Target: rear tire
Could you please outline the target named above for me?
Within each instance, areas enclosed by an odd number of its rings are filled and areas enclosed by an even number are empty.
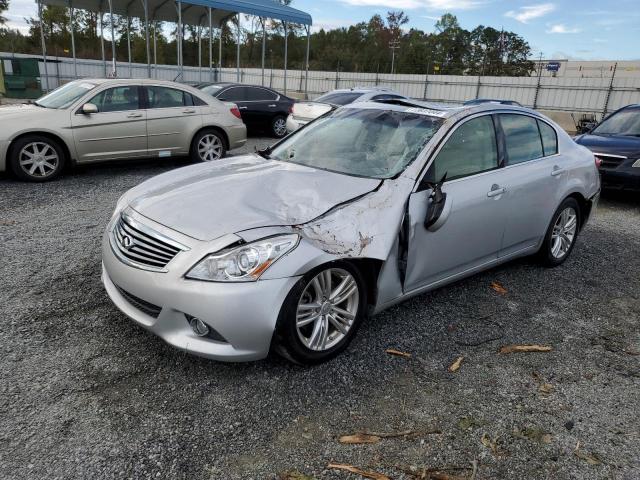
[[[317,268],[308,273],[294,286],[284,302],[279,315],[274,342],[275,351],[285,358],[297,364],[312,365],[330,360],[345,350],[353,339],[366,314],[367,300],[364,279],[358,270],[347,262],[337,261]]]
[[[193,162],[212,162],[222,159],[226,154],[226,146],[223,136],[217,131],[212,129],[208,129],[200,132],[193,138],[190,151],[190,157]]]
[[[17,140],[11,147],[9,154],[9,163],[12,171],[19,180],[34,182],[42,182],[49,181],[59,176],[63,169],[66,162],[66,152],[58,142],[48,137],[35,134],[25,136]]]
[[[287,135],[286,117],[279,115],[272,119],[271,128],[273,136],[277,138],[282,138]]]
[[[570,197],[563,201],[556,211],[549,226],[542,245],[538,253],[539,260],[546,266],[554,267],[564,263],[571,253],[575,245],[580,229],[581,224],[580,209],[578,202],[574,198]]]

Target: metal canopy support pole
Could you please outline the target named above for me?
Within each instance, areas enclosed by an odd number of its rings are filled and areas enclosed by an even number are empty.
[[[109,11],[110,19],[111,34],[112,58],[112,71],[111,73],[113,78],[117,78],[116,54],[115,35],[113,19],[112,4],[112,0],[108,0]]]
[[[133,77],[132,76],[132,60],[131,47],[130,24],[131,20],[129,16],[127,10],[126,22],[127,22],[126,26],[127,42],[128,60],[129,72],[129,78]]]
[[[284,22],[284,34],[285,38],[284,49],[284,94],[286,97],[287,93],[287,74],[288,52],[288,33],[287,24],[288,23]]]
[[[46,81],[46,86],[45,91],[50,91],[49,84],[48,69],[47,65],[46,46],[44,30],[44,26],[42,14],[42,4],[40,0],[38,0],[38,15],[40,24],[41,40],[41,44],[43,56],[44,70],[44,74]]]
[[[202,83],[202,46],[201,42],[202,32],[201,20],[199,26],[198,24],[198,29],[197,33],[198,37],[198,57],[199,77],[199,82]]]
[[[307,44],[306,48],[305,71],[305,88],[304,86],[305,99],[308,99],[308,84],[309,68],[310,46],[310,35],[311,27],[309,24],[307,27]]]
[[[154,78],[158,79],[157,78],[157,21],[154,20],[153,39],[153,54],[154,74]]]
[[[212,8],[208,6],[209,35],[209,70],[210,74],[209,77],[210,81],[213,81],[213,39],[212,16]]]
[[[182,38],[183,34],[182,27],[182,2],[178,0],[177,4],[178,14],[178,21],[177,48],[179,72],[182,81],[184,81],[183,59],[182,44]]]
[[[104,37],[103,24],[104,22],[102,8],[102,1],[100,7],[99,17],[100,21],[100,38],[101,50],[101,54],[103,65],[103,75],[106,79],[107,75],[106,59],[104,43]]]
[[[221,81],[222,79],[222,67],[223,39],[223,27],[221,22],[219,30],[219,46],[218,67],[218,72],[217,76],[216,81]]]
[[[261,16],[262,30],[262,57],[261,61],[262,77],[262,86],[266,85],[265,84],[265,67],[266,45],[266,19]]]
[[[236,80],[238,83],[241,81],[240,66],[240,53],[241,31],[241,17],[239,12],[237,15],[237,38],[236,61]]]
[[[76,79],[78,78],[77,63],[75,43],[75,29],[74,18],[75,10],[71,0],[68,3],[70,11],[70,31],[71,39],[72,55],[74,67],[74,76]]]
[[[145,48],[147,64],[147,78],[151,78],[151,63],[150,56],[149,33],[149,17],[148,0],[141,0],[143,5],[145,26]],[[155,41],[155,29],[154,31],[154,43]],[[155,62],[155,50],[154,52],[154,64]],[[155,49],[155,42],[154,47]]]

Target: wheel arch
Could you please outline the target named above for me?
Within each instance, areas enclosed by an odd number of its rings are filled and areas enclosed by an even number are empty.
[[[580,221],[579,226],[580,230],[582,229],[591,214],[592,206],[592,202],[586,198],[582,193],[578,192],[573,192],[566,196],[563,201],[569,198],[572,198],[576,200],[580,209],[579,216],[580,214]]]
[[[75,161],[71,153],[71,150],[64,139],[58,135],[54,133],[46,131],[38,130],[23,132],[18,135],[12,139],[9,144],[7,150],[7,157],[13,155],[13,150],[17,142],[21,139],[28,136],[37,135],[47,138],[54,141],[58,143],[63,150],[65,156],[65,160],[71,163]],[[7,166],[9,163],[9,158],[7,158]]]
[[[230,143],[229,142],[229,137],[224,129],[216,125],[204,125],[196,131],[192,137],[191,144],[193,146],[193,142],[198,135],[205,131],[210,131],[212,130],[221,135],[223,141],[225,145],[225,150],[228,151]]]

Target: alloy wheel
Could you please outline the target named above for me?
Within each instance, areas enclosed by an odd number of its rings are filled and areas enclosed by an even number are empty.
[[[218,160],[222,157],[223,147],[221,139],[215,135],[211,134],[206,134],[202,136],[198,144],[198,154],[201,160],[205,162],[211,161]]]
[[[578,225],[578,218],[576,210],[572,207],[566,207],[558,217],[554,226],[551,239],[551,253],[554,258],[559,259],[563,258],[569,251],[575,239]]]
[[[24,146],[19,153],[18,159],[21,169],[27,174],[32,177],[39,178],[44,178],[52,175],[57,170],[60,160],[59,156],[55,149],[50,144],[43,142],[31,142]]]
[[[355,279],[348,271],[338,268],[329,268],[321,272],[310,281],[303,292],[298,303],[296,315],[296,325],[298,337],[307,348],[314,351],[326,351],[340,343],[347,335],[353,326],[358,313],[359,303],[359,288]]]
[[[276,119],[275,120],[273,124],[274,133],[279,137],[283,137],[287,132],[286,125],[286,121],[284,118],[280,117]]]

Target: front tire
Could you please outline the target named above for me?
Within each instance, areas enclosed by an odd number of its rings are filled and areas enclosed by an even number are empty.
[[[571,253],[575,245],[581,225],[580,208],[578,203],[574,198],[570,197],[563,201],[556,211],[551,222],[538,255],[543,264],[550,267],[554,267],[564,263]]]
[[[204,130],[197,134],[192,141],[190,156],[193,162],[210,162],[222,159],[226,153],[226,149],[225,142],[221,134],[215,130]]]
[[[279,116],[274,117],[272,121],[271,127],[273,136],[277,138],[282,138],[287,135],[287,131],[286,118],[283,116],[277,115]]]
[[[276,352],[295,363],[307,365],[317,364],[330,360],[345,350],[354,337],[366,314],[367,301],[365,284],[362,276],[358,270],[347,262],[334,262],[313,270],[303,277],[292,289],[281,308],[276,331]]]
[[[17,140],[10,150],[9,159],[10,166],[13,172],[19,180],[34,182],[43,182],[51,180],[59,176],[62,171],[66,161],[65,151],[58,142],[50,138],[38,135],[28,135]]]

